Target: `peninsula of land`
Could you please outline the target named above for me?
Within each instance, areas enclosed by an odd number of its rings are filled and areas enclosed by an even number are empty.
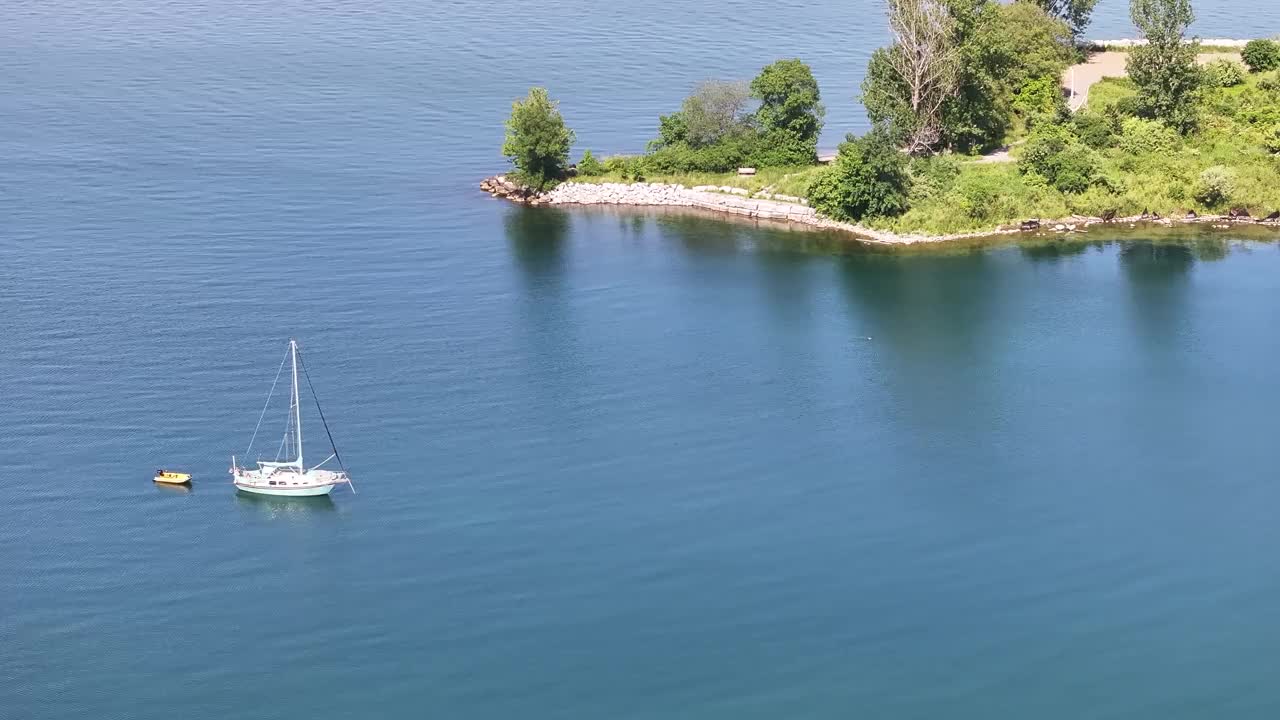
[[[567,154],[575,136],[543,89],[514,105],[503,151],[515,166],[512,172],[486,179],[480,187],[494,195],[532,204],[693,207],[736,217],[848,232],[868,243],[913,244],[1025,233],[1069,233],[1115,222],[1280,227],[1280,49],[1280,43],[1270,39],[1200,41],[1185,34],[1193,18],[1189,0],[1132,0],[1132,16],[1143,38],[1087,42],[1079,39],[1093,3],[1076,2],[1076,14],[1055,12],[1063,3],[1034,1],[958,3],[953,0],[896,0],[888,6],[894,44],[873,54],[861,95],[874,129],[859,137],[850,135],[835,154],[817,152],[825,112],[810,68],[798,59],[776,61],[749,82],[704,82],[675,113],[658,118],[658,134],[645,154],[595,158],[589,150],[571,165]]]

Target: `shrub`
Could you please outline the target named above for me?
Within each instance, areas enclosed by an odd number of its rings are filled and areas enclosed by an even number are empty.
[[[1237,86],[1243,83],[1245,79],[1245,70],[1239,63],[1225,59],[1219,59],[1209,63],[1202,68],[1202,77],[1204,84],[1208,87],[1224,88]]]
[[[1059,124],[1039,127],[1026,142],[1018,162],[1019,170],[1024,173],[1033,172],[1047,179],[1051,173],[1051,166],[1053,158],[1063,151],[1075,138],[1068,128]]]
[[[1016,205],[1011,199],[1007,185],[1008,179],[985,173],[975,173],[964,176],[956,185],[953,196],[958,207],[970,218],[981,221],[996,220],[1016,215]]]
[[[1095,154],[1086,146],[1078,141],[1065,126],[1046,126],[1027,141],[1019,162],[1019,170],[1025,174],[1030,173],[1040,178],[1063,193],[1079,193],[1087,189],[1099,175],[1099,163]]]
[[[598,176],[604,174],[604,167],[593,155],[589,149],[586,149],[577,165],[577,171],[579,176],[589,177]]]
[[[644,170],[645,158],[640,156],[615,155],[606,157],[603,163],[603,169],[605,173],[616,173],[624,179],[643,175]]]
[[[1093,112],[1079,112],[1072,117],[1071,122],[1074,132],[1085,145],[1095,149],[1100,149],[1108,147],[1114,142],[1115,128],[1112,119]]]
[[[1210,208],[1219,207],[1230,202],[1235,193],[1235,175],[1232,170],[1220,165],[1207,168],[1200,174],[1193,192],[1195,199],[1203,205]]]
[[[1013,102],[1013,107],[1027,120],[1028,128],[1047,122],[1059,122],[1068,116],[1068,110],[1062,92],[1060,79],[1056,77],[1043,77],[1030,80],[1023,84]]]
[[[725,138],[715,144],[696,147],[684,144],[664,147],[654,152],[645,158],[645,166],[654,173],[669,174],[685,172],[707,172],[714,173],[727,172],[742,166],[748,160],[755,145],[755,135],[751,134]]]
[[[1280,78],[1275,74],[1269,74],[1258,79],[1258,85],[1259,89],[1269,92],[1275,92],[1280,91]]]
[[[1178,145],[1178,137],[1174,130],[1159,122],[1137,118],[1128,118],[1123,121],[1119,148],[1132,155],[1143,155],[1155,153],[1167,153]]]
[[[953,154],[945,154],[912,159],[909,168],[911,183],[910,199],[914,202],[944,196],[953,186],[960,173],[960,164]]]
[[[816,141],[803,139],[788,131],[776,130],[763,133],[756,137],[743,162],[748,165],[761,168],[801,165],[813,165],[816,161]]]
[[[872,132],[860,138],[849,137],[841,145],[835,162],[811,184],[808,195],[811,204],[817,211],[835,219],[858,221],[866,217],[898,215],[907,210],[910,179],[907,173],[907,159],[884,132]]]
[[[1242,59],[1252,72],[1262,72],[1280,68],[1280,43],[1267,39],[1256,39],[1248,42],[1242,52]]]
[[[1098,162],[1093,152],[1082,144],[1072,144],[1056,157],[1053,177],[1049,179],[1058,190],[1065,193],[1081,193],[1092,185],[1099,172]]]
[[[1280,124],[1274,124],[1264,131],[1263,140],[1263,147],[1269,152],[1273,154],[1280,154]]]

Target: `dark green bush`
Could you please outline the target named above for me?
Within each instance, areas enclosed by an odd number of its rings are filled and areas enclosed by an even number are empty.
[[[1267,39],[1256,39],[1248,42],[1242,52],[1242,59],[1252,72],[1262,72],[1280,68],[1280,43]]]
[[[1019,170],[1024,174],[1034,174],[1063,193],[1080,193],[1087,189],[1099,175],[1099,162],[1094,153],[1077,139],[1066,126],[1059,125],[1043,127],[1028,140],[1018,163]]]
[[[1056,157],[1054,165],[1054,175],[1050,180],[1057,189],[1065,193],[1082,193],[1093,184],[1099,173],[1099,163],[1091,150],[1080,144],[1074,144],[1069,146]]]
[[[1113,120],[1097,113],[1089,112],[1078,112],[1070,119],[1073,131],[1085,145],[1095,149],[1101,149],[1109,147],[1114,143],[1116,131]]]
[[[841,145],[835,162],[811,184],[808,195],[811,205],[825,216],[841,220],[858,221],[866,217],[899,215],[907,209],[911,181],[907,171],[907,158],[883,132],[872,132],[860,138],[850,136]]]

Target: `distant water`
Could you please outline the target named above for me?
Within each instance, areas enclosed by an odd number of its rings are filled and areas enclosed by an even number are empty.
[[[478,193],[474,182],[494,168],[508,102],[536,82],[550,86],[585,146],[603,153],[637,148],[698,79],[749,75],[772,58],[796,54],[814,63],[830,109],[826,143],[864,125],[853,98],[868,53],[885,38],[879,7],[871,2],[592,3],[70,2],[18,3],[0,15],[0,508],[0,717],[39,720],[430,717],[451,718],[1140,718],[1273,717],[1280,705],[1271,661],[1279,644],[1275,459],[1280,249],[1228,234],[1120,235],[1092,244],[883,255],[828,236],[658,213],[516,209]],[[326,411],[360,491],[319,503],[271,502],[233,496],[224,470],[245,446],[288,336],[301,337]],[[1206,36],[1280,31],[1280,14],[1199,2]],[[198,482],[185,495],[152,487],[149,474],[159,465],[190,468]],[[1130,35],[1124,5],[1104,0],[1091,35]],[[268,455],[280,437],[279,412],[264,424]],[[309,453],[322,458],[323,432],[311,419]]]

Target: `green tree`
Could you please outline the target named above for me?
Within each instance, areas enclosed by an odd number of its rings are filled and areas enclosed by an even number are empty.
[[[956,21],[956,42],[961,60],[959,91],[944,108],[945,139],[948,146],[961,151],[989,149],[1002,143],[1013,121],[1014,111],[1023,109],[1018,104],[1019,95],[1035,81],[1050,78],[1055,89],[1063,72],[1075,56],[1070,29],[1065,22],[1048,14],[1032,2],[1020,2],[1004,5],[988,0],[950,0],[950,9]]]
[[[809,66],[798,59],[783,59],[766,66],[750,85],[751,94],[761,102],[753,118],[764,137],[764,146],[783,149],[783,156],[762,165],[813,163],[816,158],[816,145],[822,127],[825,110],[821,102],[818,84]]]
[[[1280,67],[1280,42],[1268,39],[1257,39],[1248,41],[1242,51],[1242,59],[1252,72],[1265,72]]]
[[[1137,87],[1137,111],[1140,116],[1159,120],[1184,133],[1191,131],[1196,125],[1201,76],[1196,60],[1198,42],[1185,40],[1185,33],[1195,18],[1189,0],[1130,0],[1131,19],[1148,41],[1147,45],[1132,48],[1127,61],[1128,75]]]
[[[841,220],[858,221],[866,217],[898,215],[906,210],[911,183],[908,171],[908,157],[896,147],[892,138],[882,131],[874,131],[860,138],[850,135],[841,145],[836,159],[832,165],[811,184],[808,195],[811,205],[826,216]]]
[[[516,178],[526,186],[540,191],[562,179],[568,165],[569,151],[575,137],[573,131],[567,128],[555,102],[550,99],[546,89],[534,86],[525,99],[513,102],[511,115],[506,123],[506,137],[501,151],[516,167]]]
[[[992,73],[998,76],[1005,90],[1016,92],[1031,80],[1049,77],[1059,78],[1076,57],[1070,28],[1066,22],[1048,14],[1035,3],[1026,1],[1007,4],[995,4],[988,22],[980,26],[976,35],[977,45],[982,49]]]
[[[873,53],[862,87],[864,104],[873,123],[914,155],[926,154],[938,150],[944,139],[943,109],[958,90],[960,59],[956,45],[956,22],[945,0],[888,0],[888,18],[894,45]]]
[[[1073,38],[1080,36],[1089,24],[1091,14],[1098,0],[1022,0],[1039,7],[1049,15],[1063,20],[1070,28]]]
[[[713,145],[735,135],[740,135],[750,131],[750,117],[746,111],[751,97],[750,87],[744,82],[711,80],[701,83],[684,102],[680,113],[685,125],[685,141],[694,148]]]

